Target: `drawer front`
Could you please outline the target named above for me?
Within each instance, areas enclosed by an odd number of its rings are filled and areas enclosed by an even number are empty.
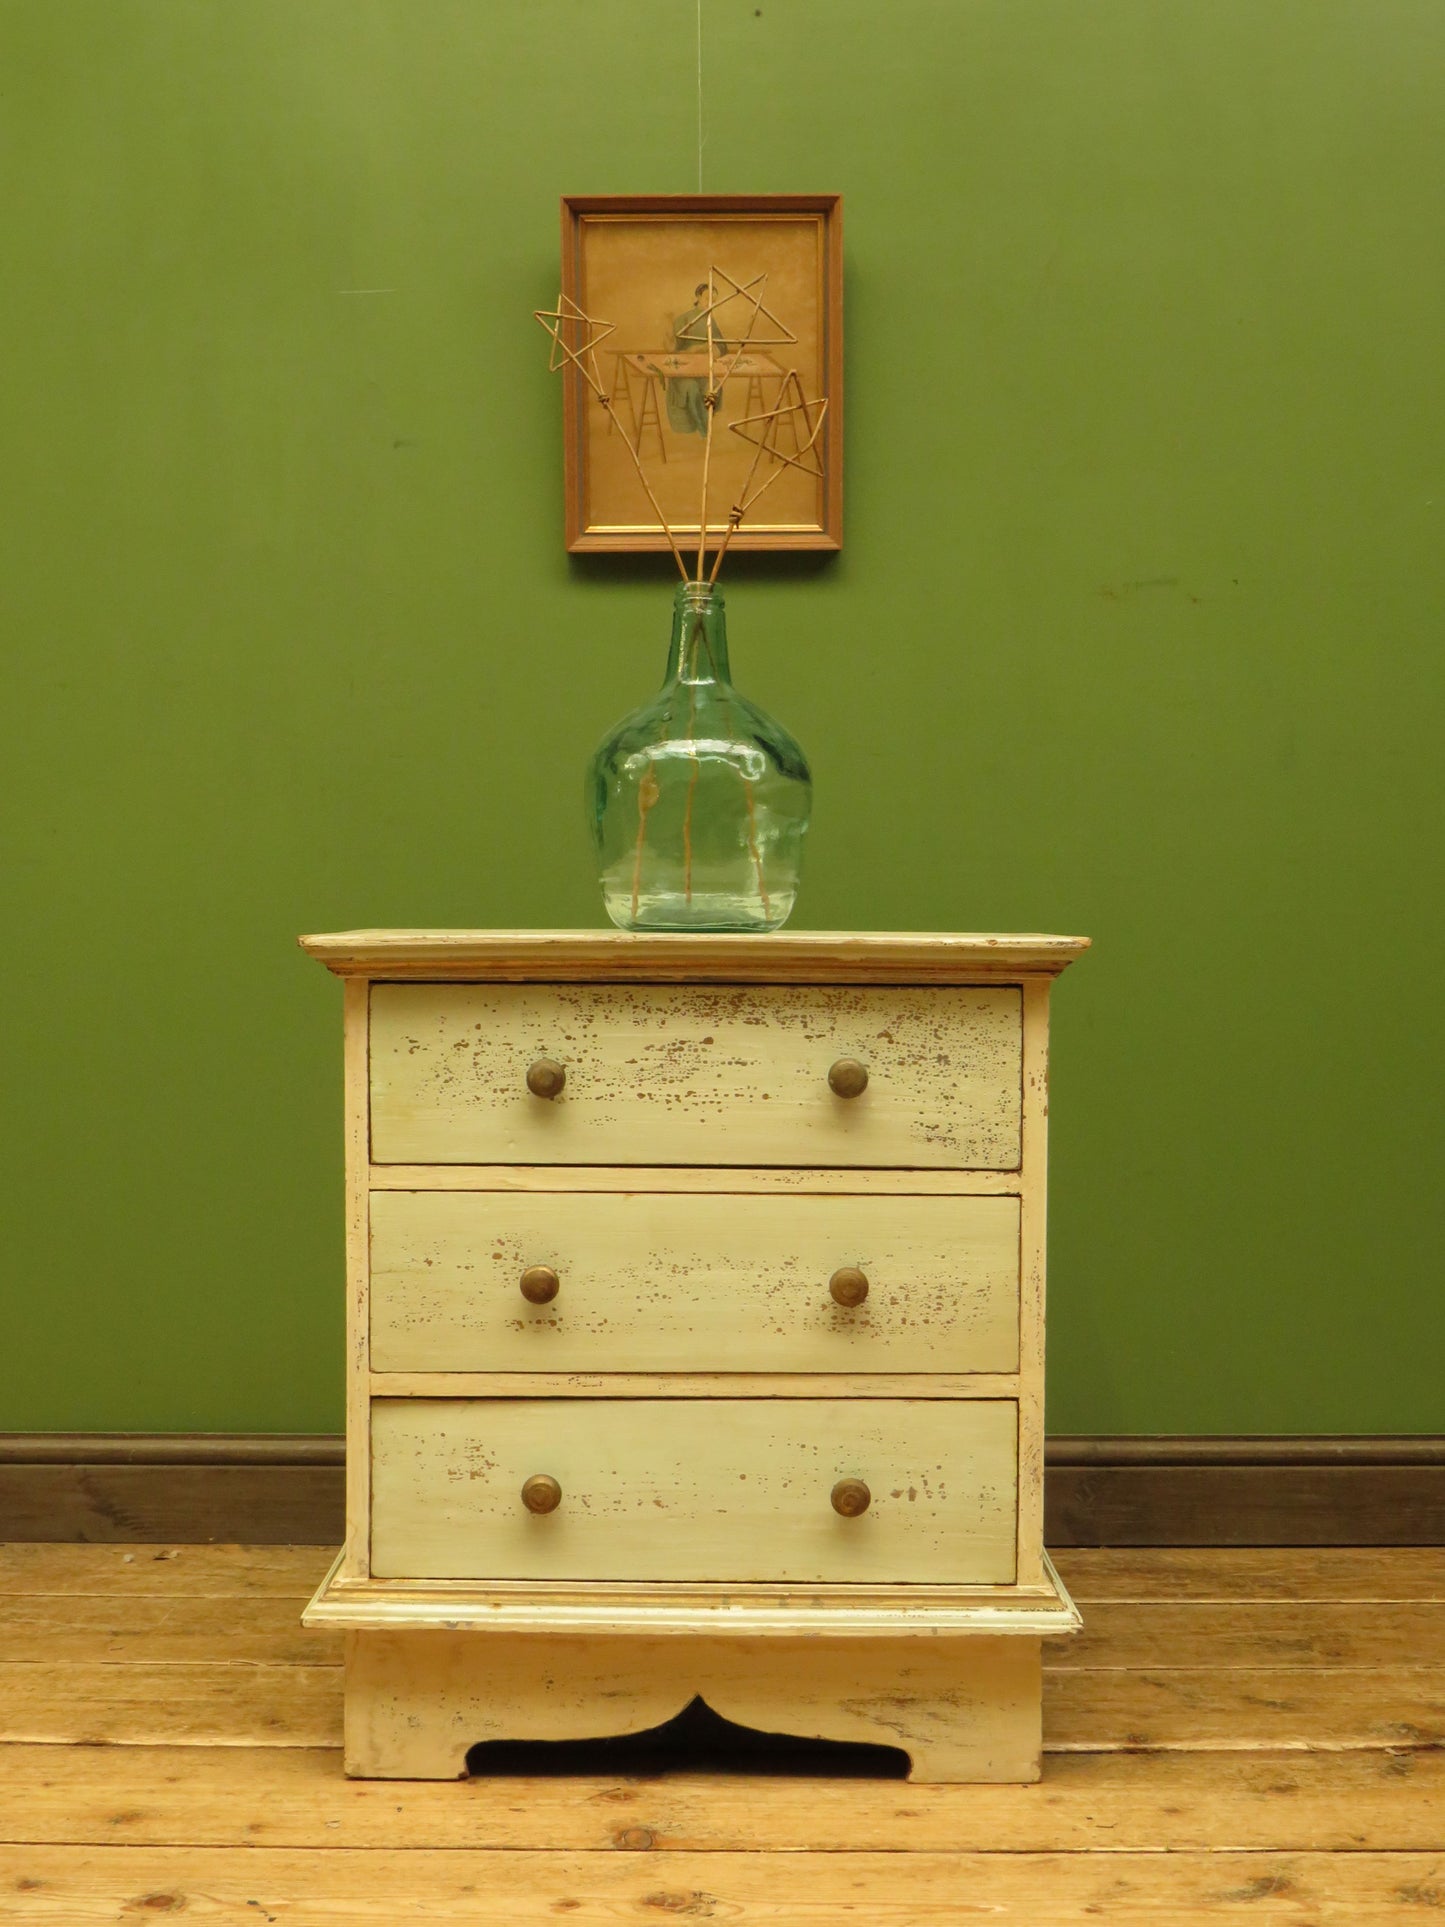
[[[1015,1575],[1017,1407],[1010,1400],[381,1400],[372,1402],[372,1572],[378,1578],[494,1578],[644,1581],[1009,1583]],[[520,1497],[524,1482],[539,1474],[556,1479],[563,1495],[555,1510],[534,1515]],[[864,1480],[872,1500],[861,1516],[840,1517],[829,1497],[837,1481]]]
[[[855,1166],[1016,1169],[1020,1158],[1022,1011],[1019,989],[946,987],[377,984],[370,993],[371,1156],[378,1163],[552,1163]],[[833,1094],[829,1068],[847,1057],[868,1068],[868,1088],[853,1098]],[[529,1066],[550,1058],[566,1070],[560,1095],[538,1098],[526,1086]]]
[[[371,1364],[376,1371],[484,1371],[1013,1372],[1018,1366],[1019,1201],[1009,1196],[963,1197],[375,1192],[371,1201]],[[844,1267],[863,1271],[868,1295],[851,1308],[834,1301],[829,1282]],[[522,1275],[543,1266],[556,1277],[555,1297],[539,1305],[522,1295]]]

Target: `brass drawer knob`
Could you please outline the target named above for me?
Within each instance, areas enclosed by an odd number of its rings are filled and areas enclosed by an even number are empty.
[[[868,1072],[866,1066],[853,1058],[842,1058],[833,1063],[828,1073],[828,1083],[834,1094],[841,1098],[852,1099],[862,1094],[868,1083]]]
[[[532,1305],[545,1305],[555,1299],[558,1293],[560,1281],[554,1269],[544,1265],[536,1265],[525,1269],[520,1280],[521,1295]]]
[[[871,1493],[867,1484],[859,1478],[846,1478],[835,1483],[830,1494],[832,1509],[845,1518],[857,1517],[867,1510],[871,1502]]]
[[[528,1478],[523,1485],[521,1494],[524,1505],[533,1514],[548,1514],[555,1510],[561,1502],[562,1492],[559,1482],[551,1475],[537,1474]]]
[[[543,1057],[535,1061],[529,1066],[526,1076],[527,1087],[533,1095],[543,1099],[554,1099],[562,1092],[566,1079],[566,1071],[564,1066],[555,1060]]]
[[[849,1266],[840,1268],[833,1273],[829,1281],[829,1290],[834,1301],[840,1306],[854,1309],[867,1299],[869,1291],[869,1280],[861,1269]]]

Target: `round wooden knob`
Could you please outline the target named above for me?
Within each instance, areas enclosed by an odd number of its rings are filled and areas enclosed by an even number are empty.
[[[852,1057],[836,1060],[828,1072],[828,1082],[831,1089],[838,1097],[847,1099],[856,1098],[866,1089],[868,1082],[868,1072],[866,1066]]]
[[[523,1296],[529,1303],[536,1305],[548,1304],[557,1297],[560,1282],[557,1274],[550,1266],[536,1265],[525,1269],[520,1280],[520,1289]]]
[[[538,1474],[530,1477],[524,1483],[521,1494],[524,1505],[533,1514],[546,1514],[555,1510],[560,1503],[562,1495],[560,1484],[550,1475]]]
[[[842,1307],[855,1308],[865,1301],[869,1292],[869,1280],[863,1271],[855,1267],[842,1267],[834,1272],[829,1281],[829,1290],[834,1301]]]
[[[561,1092],[566,1082],[566,1071],[563,1065],[550,1058],[539,1058],[530,1065],[526,1075],[526,1084],[532,1094],[543,1099],[555,1099]]]
[[[856,1478],[846,1478],[839,1481],[833,1486],[830,1496],[833,1509],[844,1518],[857,1517],[867,1510],[871,1502],[871,1494],[866,1482]]]

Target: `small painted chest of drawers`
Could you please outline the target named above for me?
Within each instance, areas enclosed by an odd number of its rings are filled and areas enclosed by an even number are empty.
[[[345,982],[348,1306],[347,1541],[306,1620],[347,1629],[346,1771],[380,1777],[456,1777],[477,1741],[632,1733],[664,1723],[696,1697],[741,1725],[902,1747],[917,1780],[1034,1779],[1040,1770],[1040,1639],[1079,1624],[1042,1547],[1043,1339],[1048,992],[1083,939],[912,935],[632,936],[613,933],[364,931],[301,940]]]

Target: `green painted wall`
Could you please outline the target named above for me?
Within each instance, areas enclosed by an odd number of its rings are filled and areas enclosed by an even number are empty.
[[[842,559],[733,568],[730,625],[738,676],[811,750],[819,798],[799,925],[1066,930],[1097,939],[1057,994],[1050,1424],[1062,1431],[1426,1430],[1442,1426],[1440,1029],[1442,647],[1439,129],[1445,116],[1445,8],[1416,0],[705,0],[706,188],[843,191],[848,219],[848,529]],[[530,310],[554,294],[558,194],[696,189],[695,19],[688,0],[11,0],[0,10],[4,727],[4,1318],[0,1428],[336,1429],[340,1422],[339,989],[292,947],[296,931],[363,924],[597,924],[578,794],[591,743],[660,673],[670,593],[662,564],[569,566],[560,548],[559,399]]]

